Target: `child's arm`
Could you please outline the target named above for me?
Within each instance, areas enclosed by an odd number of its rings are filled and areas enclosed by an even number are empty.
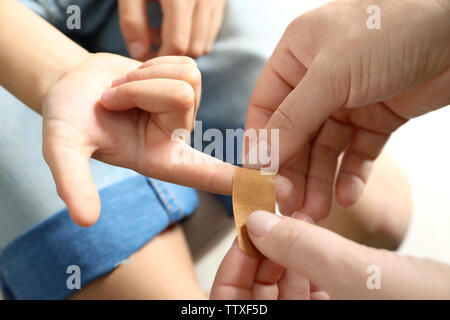
[[[0,7],[0,84],[35,111],[41,114],[41,107],[44,96],[49,89],[65,72],[88,56],[88,52],[68,38],[44,20],[22,5],[18,0],[1,0]]]
[[[74,222],[87,227],[95,222],[100,212],[100,200],[90,172],[89,161],[91,157],[110,164],[129,168],[158,179],[200,188],[214,192],[231,193],[232,166],[203,154],[178,141],[172,143],[171,132],[178,128],[191,131],[195,113],[200,99],[200,74],[194,61],[185,57],[162,57],[143,66],[140,70],[146,73],[141,80],[121,84],[103,97],[103,106],[100,100],[102,95],[115,79],[127,74],[141,66],[139,62],[120,56],[108,54],[91,54],[77,45],[17,1],[11,0],[1,0],[0,8],[0,84],[33,109],[43,115],[43,154],[52,172],[58,193],[67,206]],[[202,162],[177,165],[173,160],[177,158],[174,150],[180,147],[190,156],[197,154]],[[124,110],[117,113],[109,110]]]

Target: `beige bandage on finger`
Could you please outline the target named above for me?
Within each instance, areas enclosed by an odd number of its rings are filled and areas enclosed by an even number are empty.
[[[233,181],[232,198],[234,217],[238,238],[239,248],[251,257],[260,259],[264,257],[251,242],[246,229],[246,223],[248,218],[251,213],[257,210],[264,210],[275,214],[275,175],[262,175],[260,170],[255,170],[237,167],[234,172]]]

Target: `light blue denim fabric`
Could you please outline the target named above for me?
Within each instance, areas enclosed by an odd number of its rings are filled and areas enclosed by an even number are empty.
[[[103,189],[100,193],[103,209],[98,222],[90,228],[83,228],[76,225],[70,220],[66,209],[39,223],[20,237],[9,244],[0,257],[0,269],[4,294],[6,299],[59,299],[67,297],[75,291],[66,283],[71,273],[67,273],[69,266],[78,266],[81,288],[99,276],[113,270],[118,263],[126,259],[169,225],[191,214],[197,205],[197,199],[189,188],[165,183],[140,176],[135,176]]]
[[[62,299],[73,293],[66,286],[67,275],[66,270],[69,265],[78,265],[81,269],[83,286],[98,277],[110,271],[119,263],[141,247],[169,225],[193,213],[197,200],[194,190],[143,177],[132,171],[91,160],[91,168],[95,182],[100,191],[102,206],[101,218],[95,226],[87,229],[80,228],[73,224],[62,201],[58,198],[50,172],[41,155],[41,118],[0,87],[0,282],[7,297],[13,299]],[[245,119],[246,106],[258,75],[279,34],[275,32],[278,21],[274,17],[274,3],[270,0],[254,1],[228,0],[224,24],[211,54],[197,59],[203,78],[203,96],[197,119],[203,121],[203,129],[214,128],[222,130],[242,127]],[[119,29],[116,0],[78,0],[21,0],[28,6],[73,39],[93,52],[104,51],[126,55],[127,51]],[[66,9],[69,4],[79,4],[82,13],[81,30],[67,30],[65,20],[67,16]],[[148,8],[151,25],[160,24],[161,14],[158,4],[150,3]],[[230,197],[220,197],[227,208],[231,213]]]

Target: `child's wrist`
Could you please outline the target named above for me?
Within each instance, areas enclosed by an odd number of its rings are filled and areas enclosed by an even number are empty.
[[[46,67],[46,75],[39,79],[40,103],[38,107],[34,108],[38,113],[42,114],[42,103],[50,90],[61,79],[68,73],[85,60],[93,54],[80,47],[72,47],[76,50],[72,50],[66,55],[61,55],[59,52],[56,56],[49,57],[49,63]]]

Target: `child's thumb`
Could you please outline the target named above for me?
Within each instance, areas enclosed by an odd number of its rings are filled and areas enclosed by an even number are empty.
[[[92,178],[89,165],[90,154],[69,146],[63,146],[53,143],[44,143],[43,151],[44,157],[50,168],[56,185],[58,194],[65,203],[69,211],[69,213],[73,221],[80,226],[85,227],[91,226],[98,220],[100,213],[100,198]]]

